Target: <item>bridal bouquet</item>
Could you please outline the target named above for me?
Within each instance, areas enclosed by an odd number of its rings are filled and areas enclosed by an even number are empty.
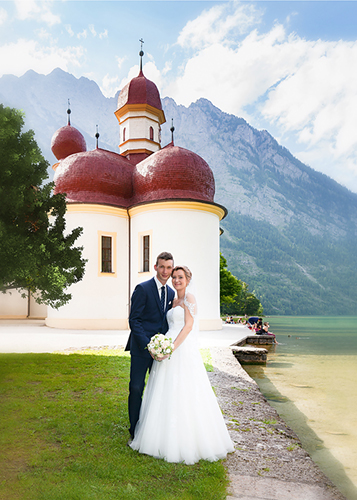
[[[157,356],[163,356],[167,355],[171,356],[172,352],[173,352],[174,346],[172,339],[165,336],[165,335],[158,333],[152,337],[150,341],[147,346],[149,351],[155,358],[155,360]]]

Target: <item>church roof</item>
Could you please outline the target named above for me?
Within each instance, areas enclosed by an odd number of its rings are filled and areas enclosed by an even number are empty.
[[[135,166],[123,156],[116,153],[98,148],[92,151],[83,152],[71,155],[59,162],[55,175],[55,193],[66,193],[67,203],[92,203],[107,204],[125,208],[131,206],[147,202],[182,199],[209,202],[214,202],[215,186],[214,176],[208,164],[198,155],[184,148],[178,147],[171,144],[146,158]]]
[[[137,203],[170,199],[185,199],[212,202],[214,201],[215,187],[214,177],[212,171],[207,163],[198,155],[186,149],[171,144],[153,154],[146,159],[136,165],[133,175],[133,188],[134,202]]]
[[[118,97],[118,110],[128,104],[147,104],[159,110],[162,110],[162,106],[159,92],[155,84],[144,76],[143,72],[140,71],[139,75],[131,80],[128,84],[123,87]]]
[[[98,148],[92,151],[82,152],[69,156],[60,162],[55,173],[55,193],[66,193],[67,202],[72,203],[91,203],[106,204],[125,208],[129,205],[132,197],[132,173],[134,166],[125,157],[113,152]]]
[[[70,125],[66,125],[57,130],[54,134],[51,141],[51,149],[53,153],[58,160],[62,160],[68,156],[73,154],[86,151],[86,143],[83,135],[74,127]]]

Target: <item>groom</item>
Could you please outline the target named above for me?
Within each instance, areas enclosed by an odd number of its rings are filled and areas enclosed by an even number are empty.
[[[166,333],[168,329],[166,317],[167,311],[171,308],[174,297],[174,291],[165,282],[170,278],[174,263],[172,254],[167,252],[162,252],[157,258],[154,268],[156,272],[156,276],[149,280],[137,285],[132,295],[131,302],[131,308],[129,318],[129,323],[131,331],[125,351],[130,350],[131,358],[129,393],[128,403],[130,426],[129,431],[133,439],[136,424],[139,418],[140,410],[147,371],[151,369],[153,359],[146,348],[152,336],[158,333]]]

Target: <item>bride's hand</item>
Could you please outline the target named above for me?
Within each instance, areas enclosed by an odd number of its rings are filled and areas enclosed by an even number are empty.
[[[169,358],[169,355],[162,356],[156,355],[156,357],[154,357],[155,360],[160,362],[164,360],[165,359]]]

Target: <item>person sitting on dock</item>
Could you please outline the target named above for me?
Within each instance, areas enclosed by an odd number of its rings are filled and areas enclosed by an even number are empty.
[[[274,333],[269,332],[269,323],[265,321],[261,331],[261,334],[266,335],[270,335],[274,337],[274,343],[277,343],[276,338]]]
[[[256,332],[260,331],[263,327],[263,322],[262,318],[259,318],[256,324]]]

